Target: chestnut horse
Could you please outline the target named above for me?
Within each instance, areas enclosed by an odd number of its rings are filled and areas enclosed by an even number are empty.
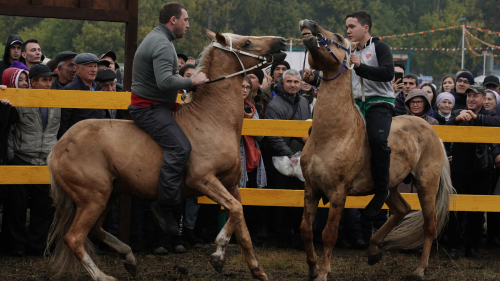
[[[157,183],[161,164],[163,160],[162,148],[147,134],[136,127],[132,121],[116,120],[84,120],[70,128],[53,148],[47,160],[51,175],[51,193],[56,209],[55,217],[49,237],[48,250],[53,242],[57,244],[51,262],[58,271],[57,276],[65,272],[76,274],[82,264],[94,280],[116,280],[102,272],[92,260],[87,250],[91,248],[87,239],[89,233],[116,250],[124,261],[125,268],[132,275],[136,275],[136,260],[130,247],[102,229],[101,224],[107,212],[121,193],[151,199],[157,198]],[[183,176],[182,185],[183,198],[205,195],[225,208],[229,218],[216,239],[216,252],[211,255],[211,263],[218,272],[222,271],[225,260],[225,251],[233,231],[242,248],[248,266],[253,277],[260,280],[268,280],[267,276],[255,257],[250,237],[243,215],[240,193],[237,184],[241,176],[241,165],[239,147],[243,121],[243,97],[240,91],[244,71],[265,67],[274,61],[282,61],[286,56],[286,40],[280,37],[256,37],[214,33],[207,30],[207,36],[212,42],[202,53],[197,71],[203,71],[212,80],[226,76],[231,76],[216,83],[199,86],[190,103],[182,105],[173,115],[191,142],[192,151]]]
[[[310,52],[308,58],[311,67],[322,71],[325,79],[331,79],[338,75],[336,79],[322,82],[315,107],[312,132],[303,150],[300,160],[305,182],[304,212],[301,227],[301,234],[305,244],[310,278],[318,280],[326,280],[329,272],[332,249],[337,241],[339,220],[345,204],[346,196],[360,196],[374,194],[370,163],[370,151],[365,129],[364,119],[354,102],[351,83],[351,73],[347,66],[342,73],[342,61],[349,65],[349,51],[355,46],[339,35],[325,30],[312,21],[304,20],[299,22],[304,44]],[[369,264],[375,264],[381,259],[384,239],[388,247],[401,247],[412,248],[424,245],[419,265],[412,276],[423,280],[433,239],[440,233],[447,219],[450,196],[453,192],[450,177],[449,165],[443,145],[432,127],[425,121],[419,117],[401,116],[393,119],[388,144],[392,150],[390,164],[390,195],[386,202],[391,215],[387,222],[371,237],[369,249]],[[322,235],[324,247],[323,260],[320,269],[312,241],[312,226],[320,197],[325,197],[330,203],[328,221]],[[397,186],[411,173],[414,177],[414,183],[417,189],[422,210],[410,214],[411,208],[398,191]],[[329,50],[338,58],[336,60]],[[328,48],[323,45],[322,38]]]

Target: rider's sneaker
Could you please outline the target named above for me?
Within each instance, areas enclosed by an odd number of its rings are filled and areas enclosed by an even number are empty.
[[[369,217],[372,217],[378,214],[382,208],[389,195],[389,191],[388,189],[384,189],[382,190],[376,191],[375,195],[374,196],[368,205],[366,206],[364,210],[364,214]]]
[[[171,208],[162,208],[159,203],[158,201],[154,201],[151,205],[151,209],[158,223],[158,224],[163,231],[170,235],[178,235],[179,233],[179,228],[177,223],[172,213]]]

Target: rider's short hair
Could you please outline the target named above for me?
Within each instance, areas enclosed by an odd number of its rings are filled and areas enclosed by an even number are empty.
[[[365,11],[361,10],[359,10],[347,15],[345,19],[347,20],[349,18],[356,18],[364,27],[364,25],[368,25],[369,29],[369,33],[371,33],[372,24],[372,20],[370,15]]]
[[[183,9],[187,11],[187,10],[182,4],[175,2],[169,2],[164,5],[160,11],[159,20],[160,24],[165,24],[169,22],[172,17],[174,16],[178,19],[181,17]]]
[[[293,69],[289,69],[287,70],[283,73],[282,80],[284,82],[287,75],[300,76],[300,74],[298,70]]]

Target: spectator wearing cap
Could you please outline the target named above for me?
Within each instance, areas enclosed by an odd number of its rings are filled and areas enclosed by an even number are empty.
[[[57,89],[62,90],[68,84],[73,81],[76,77],[76,67],[74,59],[78,54],[73,52],[68,51],[64,51],[59,53],[55,56],[54,60],[57,66],[58,77],[53,80],[51,89]]]
[[[442,92],[444,93],[439,94],[436,99],[437,110],[436,119],[438,121],[439,125],[443,125],[448,121],[451,116],[451,112],[455,102],[455,98],[451,93],[447,92]]]
[[[38,39],[34,38],[30,38],[24,42],[21,48],[21,57],[22,57],[20,61],[24,63],[30,70],[33,65],[38,64],[42,62],[42,54],[41,47],[40,47]]]
[[[11,66],[13,62],[18,61],[20,60],[21,56],[21,49],[23,42],[22,37],[18,35],[10,34],[5,45],[4,55],[2,60],[0,60],[0,78],[1,78],[3,71]]]
[[[76,66],[76,71],[77,73],[75,79],[64,87],[64,90],[75,90],[98,91],[102,89],[94,81],[97,74],[97,66],[99,59],[96,55],[89,53],[83,53],[78,55],[73,59]],[[73,125],[82,120],[89,119],[101,119],[106,118],[106,110],[102,109],[83,109],[65,108],[61,110],[61,125],[58,134],[58,139],[62,137],[65,132]]]
[[[188,59],[189,58],[185,55],[180,53],[177,54],[178,62],[178,71],[180,70],[182,66],[183,66],[187,63]]]
[[[17,185],[8,188],[8,199],[5,206],[5,211],[10,250],[11,254],[15,256],[22,256],[26,254],[38,256],[42,256],[46,246],[47,234],[53,218],[52,200],[49,194],[50,185]],[[61,109],[57,108],[15,107],[19,114],[19,120],[11,126],[9,134],[9,146],[8,150],[9,164],[14,165],[46,165],[46,159],[57,140],[57,134],[60,125]],[[41,64],[36,64],[31,67],[29,74],[32,89],[50,89],[52,80],[57,74],[51,72],[48,66]],[[26,228],[26,211],[28,207],[28,199],[30,208],[29,228]]]
[[[458,194],[487,195],[490,189],[493,160],[489,157],[492,144],[458,143],[454,143],[451,147],[451,162],[450,166],[452,183]],[[454,110],[452,111],[451,116],[446,125],[471,126],[500,126],[500,118],[495,111],[489,111],[485,109],[483,105],[486,94],[483,88],[479,86],[472,85],[465,90],[467,108]],[[465,255],[468,257],[479,259],[481,256],[478,249],[482,238],[482,228],[484,212],[467,212],[467,222],[465,226],[465,233],[467,237]],[[450,248],[448,253],[452,259],[458,258],[458,250],[460,243],[460,236],[459,226],[462,225],[462,221],[464,216],[463,212],[457,212],[457,216],[451,214],[448,229],[448,245]],[[463,78],[462,74],[467,72],[463,72],[458,76]]]
[[[108,68],[113,69],[111,70],[116,71],[115,64],[115,60],[116,62],[117,57],[114,51],[110,50],[100,56],[99,58],[99,62],[100,61],[104,60],[109,62]]]
[[[455,104],[453,108],[453,110],[460,109],[467,109],[467,99],[466,90],[472,85],[474,85],[474,78],[471,73],[466,71],[461,71],[463,72],[458,73],[456,79],[455,87],[453,91],[451,93],[454,95],[455,99]]]

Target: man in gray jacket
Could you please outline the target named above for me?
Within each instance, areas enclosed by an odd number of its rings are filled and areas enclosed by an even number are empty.
[[[208,81],[203,71],[189,78],[182,78],[177,74],[178,64],[177,54],[172,41],[183,37],[189,27],[187,9],[179,3],[171,2],[164,5],[160,12],[159,23],[144,39],[136,51],[133,65],[131,103],[128,109],[136,125],[150,135],[163,149],[164,160],[161,167],[158,185],[158,200],[152,203],[152,210],[161,228],[166,232],[172,235],[177,235],[180,231],[172,212],[173,207],[181,204],[181,175],[186,165],[190,155],[191,147],[189,140],[172,115],[176,105],[177,94],[179,90],[203,84]]]
[[[16,185],[9,187],[8,199],[5,206],[5,221],[8,225],[8,236],[10,240],[11,254],[15,256],[22,256],[26,253],[32,255],[41,256],[46,246],[48,231],[53,218],[52,200],[49,195],[50,185]],[[12,125],[9,135],[8,156],[10,165],[46,165],[46,158],[57,141],[57,133],[59,129],[61,113],[60,108],[48,108],[16,107],[19,114],[19,121]],[[47,65],[37,64],[30,69],[29,77],[33,89],[50,89],[54,75]],[[30,224],[26,229],[26,211],[30,200]]]
[[[274,87],[274,91],[277,95],[269,104],[265,113],[267,119],[286,120],[306,120],[312,118],[308,101],[300,94],[300,74],[297,70],[289,69],[284,72],[282,78]],[[276,234],[278,246],[285,248],[296,247],[300,247],[301,242],[299,228],[303,210],[298,208],[292,208],[276,207],[274,211],[274,224],[276,227]],[[290,158],[291,162],[298,165],[298,159],[293,155],[304,148],[306,139],[294,137],[268,137],[267,139],[272,156],[286,156]],[[283,175],[279,173],[275,173],[275,189],[304,189],[304,183],[300,180],[296,178]]]

